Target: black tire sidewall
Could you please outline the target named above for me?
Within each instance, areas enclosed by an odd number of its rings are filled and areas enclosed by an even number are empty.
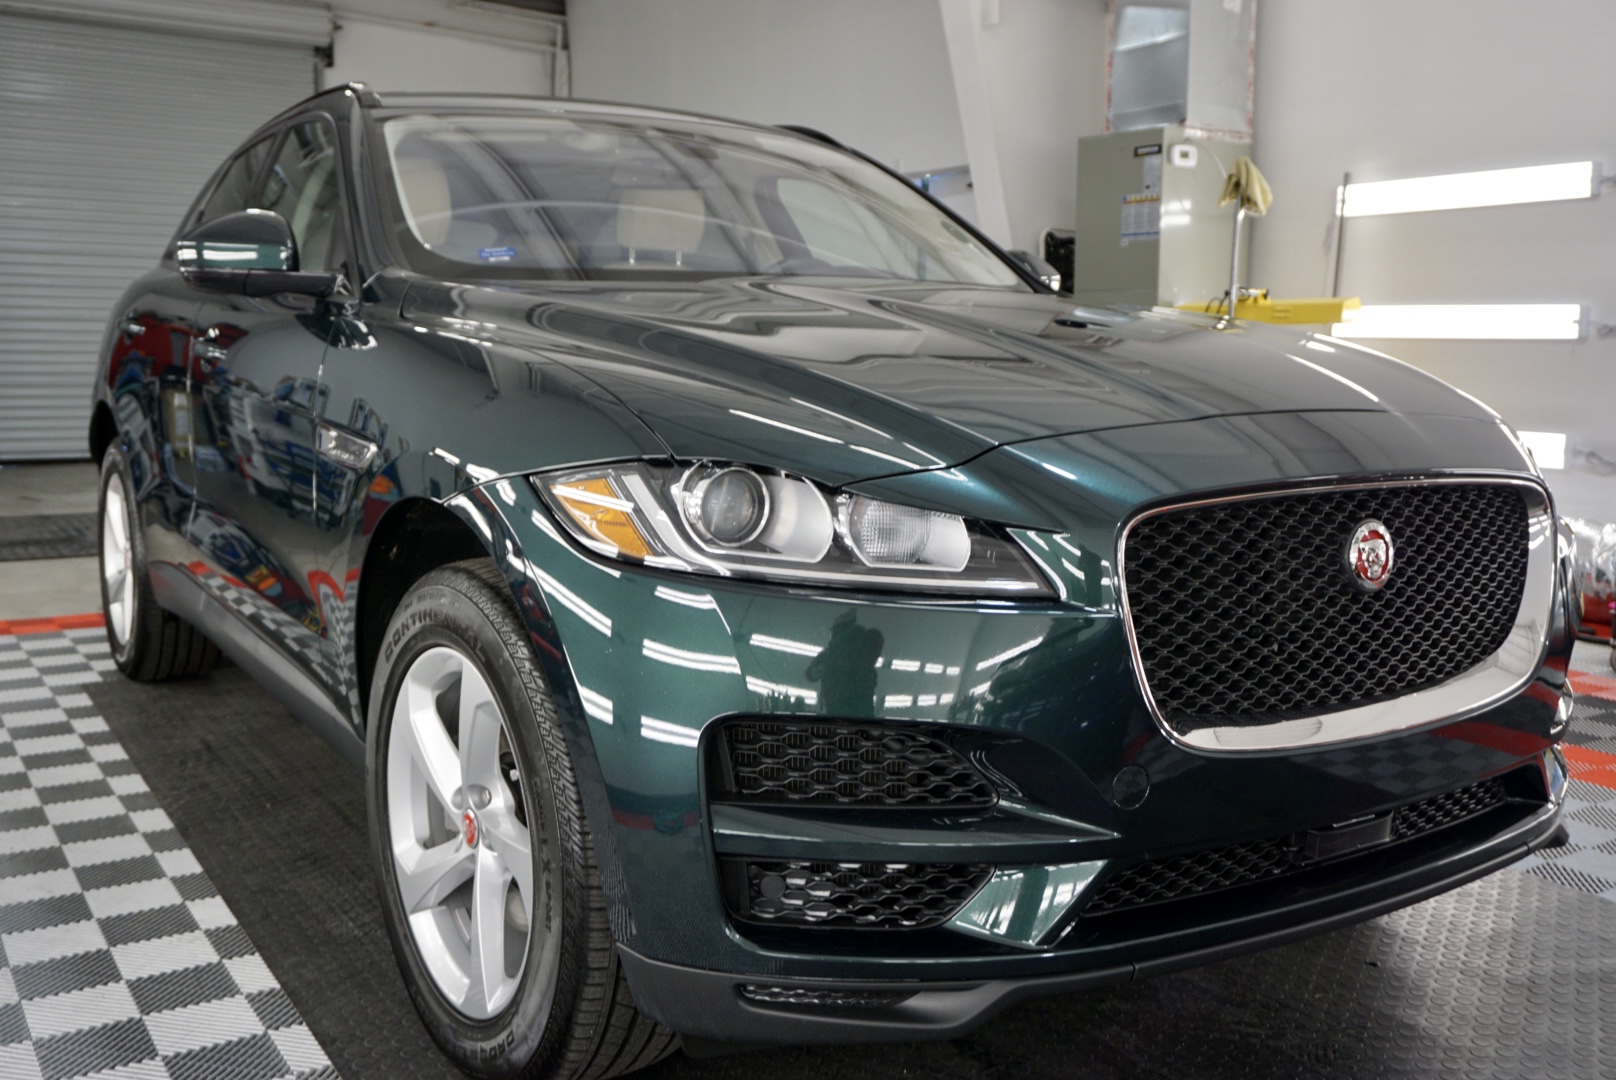
[[[538,731],[541,723],[506,644],[485,613],[466,593],[488,587],[467,570],[451,568],[434,572],[409,592],[394,613],[377,659],[367,726],[367,795],[374,867],[388,931],[410,996],[431,1034],[468,1073],[491,1078],[521,1076],[537,1062],[557,1057],[565,1048],[586,934],[570,854],[559,844],[549,854],[562,867],[560,889],[554,900],[560,911],[559,964],[548,989],[536,980],[541,915],[536,909],[527,962],[516,996],[500,1013],[486,1022],[467,1019],[446,1001],[419,955],[399,900],[388,835],[387,754],[394,699],[413,660],[432,646],[450,646],[476,662],[500,704],[515,752],[520,756],[530,824],[542,813],[548,832],[556,831],[556,804],[573,793],[557,789],[556,770],[551,769]],[[532,829],[533,852],[555,842]]]

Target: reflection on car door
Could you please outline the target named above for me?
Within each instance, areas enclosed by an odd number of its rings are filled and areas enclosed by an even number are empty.
[[[319,510],[321,478],[316,445],[317,424],[327,396],[320,375],[331,321],[313,298],[289,295],[261,298],[200,291],[193,399],[197,405],[196,504],[189,534],[208,572],[204,579],[239,613],[279,644],[331,690],[337,692],[336,666],[324,636]],[[289,124],[246,204],[277,212],[290,223],[297,244],[300,270],[344,269],[347,247],[335,130],[328,119],[321,117]]]

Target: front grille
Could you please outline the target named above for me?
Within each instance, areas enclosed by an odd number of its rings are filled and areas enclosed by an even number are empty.
[[[1087,917],[1218,892],[1233,887],[1283,876],[1307,868],[1296,859],[1301,846],[1299,837],[1279,837],[1137,864],[1115,873],[1083,908]],[[1399,807],[1393,813],[1392,842],[1409,839],[1462,821],[1500,805],[1507,797],[1503,781],[1493,778],[1471,786]]]
[[[1143,518],[1129,530],[1124,550],[1126,596],[1145,683],[1164,722],[1180,734],[1210,726],[1251,726],[1324,714],[1403,695],[1443,682],[1478,665],[1503,646],[1519,610],[1528,568],[1528,510],[1521,491],[1511,484],[1432,484],[1277,495],[1175,510]],[[1357,527],[1368,518],[1382,521],[1392,536],[1395,554],[1388,582],[1377,592],[1356,587],[1347,572],[1346,548]]]
[[[718,797],[735,801],[901,807],[986,807],[996,802],[995,789],[963,756],[941,740],[911,726],[833,722],[787,722],[749,719],[726,722],[722,731],[729,767],[726,788]]]
[[[741,889],[732,890],[731,909],[743,921],[825,927],[892,929],[917,929],[937,926],[951,918],[991,875],[992,866],[974,864],[863,863],[778,860],[737,862],[731,865]]]

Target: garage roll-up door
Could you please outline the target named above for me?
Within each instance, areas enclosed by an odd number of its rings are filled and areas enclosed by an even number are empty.
[[[183,213],[213,169],[256,125],[316,89],[313,45],[187,34],[184,21],[159,30],[11,14],[0,4],[0,461],[86,457],[91,385],[103,330],[123,287],[156,263]]]

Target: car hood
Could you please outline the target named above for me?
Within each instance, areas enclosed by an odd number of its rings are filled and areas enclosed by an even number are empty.
[[[414,282],[400,304],[402,317],[481,339],[496,339],[568,365],[620,399],[678,458],[739,460],[797,471],[837,484],[959,464],[999,446],[1064,435],[1229,416],[1306,411],[1386,412],[1497,419],[1485,406],[1407,364],[1339,340],[1294,329],[1237,324],[1220,330],[1214,318],[1179,312],[1078,308],[1056,296],[992,288],[774,278],[668,284],[561,282],[496,287]]]

